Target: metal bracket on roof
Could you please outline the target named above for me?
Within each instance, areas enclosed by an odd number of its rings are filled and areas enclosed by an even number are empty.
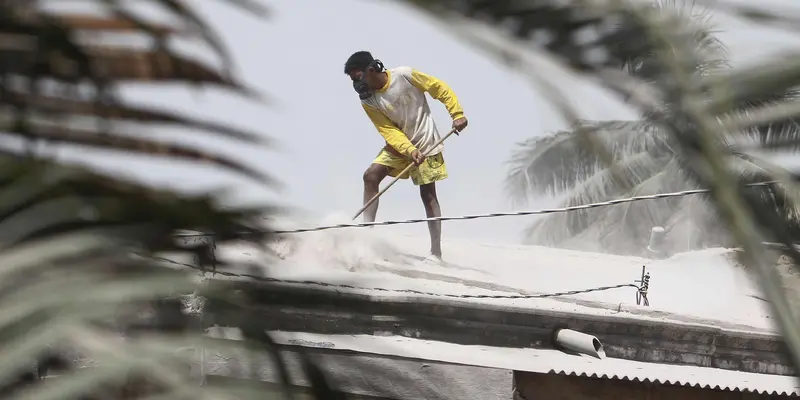
[[[650,273],[646,271],[646,266],[643,264],[642,269],[641,280],[635,280],[634,282],[638,284],[638,287],[636,295],[636,301],[637,305],[649,306],[649,300],[647,296],[649,288],[650,278]]]

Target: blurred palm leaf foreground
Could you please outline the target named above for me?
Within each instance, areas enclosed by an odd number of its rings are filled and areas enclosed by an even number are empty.
[[[209,285],[198,285],[196,271],[163,267],[161,255],[197,257],[205,267],[214,262],[206,248],[231,242],[264,243],[263,216],[272,211],[268,207],[222,208],[215,196],[182,194],[154,188],[99,171],[63,162],[39,152],[41,146],[65,146],[76,152],[86,148],[214,166],[269,184],[269,176],[229,158],[184,144],[189,135],[209,135],[252,146],[265,146],[262,134],[124,100],[119,88],[150,84],[207,87],[253,97],[253,92],[230,75],[228,53],[214,33],[184,1],[168,0],[154,2],[171,15],[171,24],[152,23],[127,7],[136,2],[90,0],[91,13],[48,12],[43,2],[25,0],[0,2],[0,133],[3,137],[0,153],[0,344],[4,356],[0,365],[0,388],[3,398],[70,399],[140,398],[158,393],[167,398],[251,398],[240,389],[235,397],[222,388],[197,385],[198,375],[190,373],[198,348],[205,345],[200,329],[191,329],[191,315],[186,312],[188,295],[209,297],[229,295],[225,290]],[[182,39],[203,41],[221,61],[221,69],[172,51],[170,44]],[[185,136],[169,142],[148,133],[156,126],[177,126]],[[175,239],[175,231],[214,232],[214,238],[202,237],[199,245]],[[266,14],[259,4],[243,0],[229,4],[255,16]],[[147,46],[108,44],[125,35],[147,38]],[[46,374],[60,377],[42,380]]]

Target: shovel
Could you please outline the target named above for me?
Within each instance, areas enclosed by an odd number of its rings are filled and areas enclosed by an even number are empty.
[[[417,166],[412,162],[400,173],[384,188],[381,190],[366,203],[364,205],[355,215],[352,220],[354,220],[360,216],[366,209],[376,201],[391,187],[403,176],[407,174],[413,167]],[[436,148],[452,135],[458,133],[454,127],[443,137],[434,144],[431,148]]]

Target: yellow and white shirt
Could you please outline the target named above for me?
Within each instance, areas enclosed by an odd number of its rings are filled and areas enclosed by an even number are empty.
[[[362,106],[373,123],[388,145],[403,155],[409,156],[416,148],[425,155],[434,155],[443,151],[444,145],[434,146],[440,137],[425,95],[426,92],[444,104],[453,120],[463,117],[463,110],[456,96],[448,85],[436,78],[408,67],[398,67],[387,70],[388,80],[384,87],[374,92],[373,96],[362,101]]]

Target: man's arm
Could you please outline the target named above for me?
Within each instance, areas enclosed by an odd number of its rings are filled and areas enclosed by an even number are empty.
[[[362,103],[362,106],[370,119],[378,131],[388,144],[400,153],[410,157],[412,152],[417,150],[404,133],[387,117],[379,110]]]
[[[444,82],[434,77],[413,69],[411,69],[409,80],[414,86],[423,91],[429,93],[431,97],[443,103],[446,107],[452,119],[456,120],[463,117],[464,113],[457,97],[451,88]]]

